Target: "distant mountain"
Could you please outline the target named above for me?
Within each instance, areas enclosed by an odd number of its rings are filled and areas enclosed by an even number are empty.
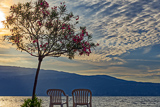
[[[38,96],[42,96],[46,95],[46,91],[47,89],[58,88],[62,89],[69,95],[71,95],[72,90],[78,88],[86,88],[91,90],[94,96],[160,96],[160,84],[158,83],[146,83],[130,81],[123,80],[108,76],[104,75],[86,76],[79,75],[71,73],[62,72],[51,70],[41,70],[40,72],[37,89],[36,93]],[[37,69],[6,66],[0,66],[0,87],[1,85],[0,92],[0,96],[28,96],[32,95],[32,91],[35,73],[36,70]]]

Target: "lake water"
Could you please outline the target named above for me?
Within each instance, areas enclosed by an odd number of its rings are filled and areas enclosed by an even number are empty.
[[[160,97],[139,97],[141,96],[135,97],[116,97],[118,96],[114,97],[97,97],[97,96],[92,98],[92,103],[93,107],[160,107]],[[14,96],[0,96],[0,107],[21,107],[19,106],[23,103],[24,99],[32,98],[30,97]],[[37,97],[41,99],[42,99],[43,103],[42,107],[49,107],[49,97],[45,97],[47,96],[43,97]],[[72,97],[69,97],[69,107],[73,107],[72,104]],[[85,106],[78,106],[81,107],[87,107]],[[53,106],[56,107],[61,107],[59,106]],[[66,107],[66,106],[67,105],[63,106]]]

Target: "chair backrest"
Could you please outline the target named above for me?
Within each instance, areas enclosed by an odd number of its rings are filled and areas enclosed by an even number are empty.
[[[83,104],[87,104],[89,101],[91,104],[92,96],[92,92],[88,89],[74,89],[72,92],[73,102],[76,103]]]
[[[57,104],[62,103],[62,97],[63,95],[66,96],[65,92],[63,90],[59,89],[48,89],[47,91],[47,95],[51,96],[50,97],[50,102],[55,103],[53,104]]]

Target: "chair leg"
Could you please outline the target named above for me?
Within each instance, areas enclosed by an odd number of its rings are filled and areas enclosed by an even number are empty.
[[[90,107],[92,107],[92,104],[90,102]]]
[[[73,107],[77,107],[77,105],[75,104],[73,104]]]
[[[49,107],[54,107],[54,105],[50,105]]]
[[[49,106],[50,107],[51,107],[50,103]]]

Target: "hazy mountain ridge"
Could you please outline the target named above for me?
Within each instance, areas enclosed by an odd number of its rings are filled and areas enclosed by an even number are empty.
[[[160,94],[160,84],[158,83],[146,83],[130,81],[127,81],[104,75],[86,76],[79,75],[71,73],[62,72],[51,70],[41,70],[40,72],[37,89],[37,95],[46,95],[46,90],[52,88],[58,88],[62,89],[69,95],[71,95],[71,91],[76,88],[87,88],[92,90],[93,94],[93,95],[102,96],[159,96]],[[32,95],[32,91],[35,73],[36,69],[28,68],[15,67],[5,66],[0,66],[0,84],[1,86],[0,91],[0,95],[3,96],[28,96]]]

